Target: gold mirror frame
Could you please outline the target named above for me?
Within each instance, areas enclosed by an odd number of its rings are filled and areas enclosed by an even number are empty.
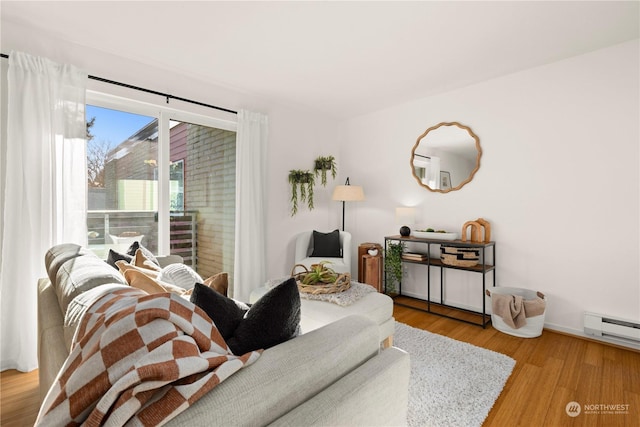
[[[480,166],[480,160],[482,153],[478,136],[469,127],[456,122],[442,122],[427,129],[423,134],[419,136],[411,152],[410,163],[414,179],[415,178],[419,185],[433,192],[446,193],[458,190],[471,181],[478,170]],[[475,141],[475,147],[477,152],[475,168],[470,173],[468,177],[461,182],[455,187],[447,189],[434,189],[423,183],[420,177],[416,173],[414,162],[415,153],[422,139],[426,137],[428,133],[443,126],[455,126],[468,133]]]

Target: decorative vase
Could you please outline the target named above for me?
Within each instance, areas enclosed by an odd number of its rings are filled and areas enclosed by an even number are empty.
[[[404,237],[406,237],[410,235],[411,231],[411,229],[407,226],[402,226],[400,229],[400,235]]]

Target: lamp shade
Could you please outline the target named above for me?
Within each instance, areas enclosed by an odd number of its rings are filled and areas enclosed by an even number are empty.
[[[416,209],[412,207],[396,207],[396,223],[400,225],[412,225],[415,223]]]
[[[335,187],[332,197],[332,200],[337,201],[360,201],[365,200],[363,189],[361,186],[351,185],[340,185]]]

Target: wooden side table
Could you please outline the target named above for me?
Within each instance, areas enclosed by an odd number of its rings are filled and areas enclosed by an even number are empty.
[[[358,282],[368,284],[374,287],[379,292],[383,291],[382,290],[383,258],[382,257],[382,245],[375,243],[363,243],[359,245],[358,252]],[[371,249],[377,249],[378,253],[375,255],[371,255],[367,252]]]

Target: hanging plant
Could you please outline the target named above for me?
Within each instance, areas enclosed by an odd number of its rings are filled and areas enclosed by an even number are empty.
[[[403,274],[402,267],[402,255],[404,251],[404,243],[400,241],[399,243],[388,242],[385,252],[384,263],[386,277],[385,286],[385,293],[395,293],[396,289],[396,284],[401,282]]]
[[[330,156],[326,157],[321,156],[315,159],[315,164],[314,168],[316,177],[321,176],[321,182],[324,187],[327,183],[327,171],[331,171],[332,178],[335,179],[337,172],[337,168],[334,156]]]
[[[298,210],[298,185],[299,187],[300,202],[306,202],[309,210],[313,210],[314,206],[313,201],[313,189],[315,182],[314,174],[306,169],[306,171],[300,170],[291,170],[289,174],[289,182],[291,185],[291,201],[292,205],[291,216],[294,216]]]

